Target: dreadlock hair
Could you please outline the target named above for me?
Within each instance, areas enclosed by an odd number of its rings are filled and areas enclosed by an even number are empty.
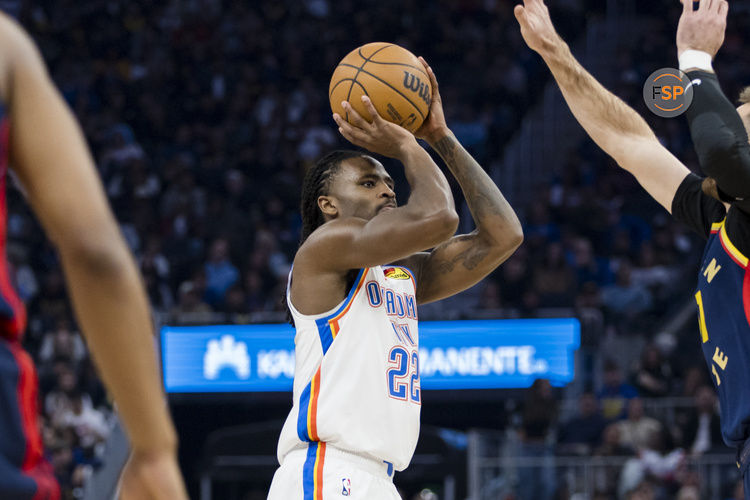
[[[332,178],[338,172],[342,161],[352,158],[356,158],[366,156],[362,152],[351,150],[336,150],[323,157],[312,167],[306,172],[303,183],[300,208],[302,220],[302,225],[300,245],[319,227],[326,221],[318,205],[318,198],[329,193]]]
[[[315,165],[308,169],[303,180],[300,209],[302,220],[302,225],[300,245],[319,227],[325,223],[325,218],[318,205],[318,197],[329,194],[332,179],[339,170],[342,161],[352,158],[358,158],[366,155],[362,152],[351,150],[336,150],[326,155],[317,161]],[[295,327],[295,324],[287,303],[286,291],[284,291],[282,301],[286,314],[287,321]],[[353,282],[358,270],[351,270],[347,276],[347,282]]]

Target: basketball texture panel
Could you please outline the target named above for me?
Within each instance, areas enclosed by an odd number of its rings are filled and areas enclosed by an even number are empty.
[[[376,78],[368,73],[361,72],[357,78],[372,101],[381,117],[391,122],[398,124],[412,132],[416,131],[421,125],[427,114],[426,110],[403,92],[397,92],[392,85],[380,78]]]
[[[431,87],[428,80],[423,76],[410,68],[401,66],[389,65],[375,65],[367,61],[358,76],[358,81],[363,75],[379,81],[390,88],[392,92],[398,94],[413,104],[418,110],[423,119],[427,116],[431,99]]]
[[[347,119],[346,114],[340,103],[345,100],[351,100],[351,93],[355,87],[362,86],[356,83],[355,78],[359,69],[346,65],[340,64],[335,70],[329,86],[329,98],[332,111]]]
[[[366,59],[370,58],[379,53],[392,47],[399,47],[391,43],[383,42],[374,42],[363,45],[351,52],[356,53],[360,56]]]
[[[406,68],[410,68],[421,74],[428,80],[430,80],[423,66],[417,57],[409,51],[397,45],[389,45],[383,49],[373,53],[367,58],[369,62],[376,64],[384,65],[401,66]]]

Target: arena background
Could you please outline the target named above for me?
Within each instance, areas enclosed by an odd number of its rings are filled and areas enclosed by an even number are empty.
[[[517,210],[524,225],[525,243],[503,266],[476,287],[439,305],[420,309],[421,319],[578,317],[582,327],[574,382],[560,389],[539,381],[530,390],[437,391],[424,398],[419,460],[395,481],[407,498],[631,498],[634,490],[672,499],[698,489],[701,498],[732,498],[737,477],[732,452],[713,436],[706,451],[693,453],[699,409],[714,413],[709,376],[700,355],[692,292],[702,243],[674,221],[585,136],[571,117],[540,58],[525,47],[512,14],[514,2],[505,0],[377,1],[327,0],[3,1],[0,6],[18,17],[38,43],[54,79],[81,122],[124,233],[139,262],[158,325],[269,323],[285,321],[281,298],[299,234],[298,191],[305,168],[326,151],[346,145],[337,134],[327,105],[328,78],[339,59],[356,46],[371,41],[392,41],[428,59],[439,79],[449,126],[488,171]],[[9,190],[8,256],[15,285],[28,304],[30,321],[25,344],[36,360],[40,375],[45,446],[67,498],[83,498],[84,484],[114,452],[103,445],[113,422],[111,408],[82,343],[66,296],[58,259],[16,189]],[[645,116],[667,148],[695,171],[699,170],[684,120],[650,116],[640,97],[644,79],[657,68],[676,65],[674,36],[681,7],[677,0],[548,0],[554,22],[587,69]],[[277,435],[292,400],[287,392],[258,394],[188,394],[170,398],[181,441],[181,464],[193,498],[206,498],[199,478],[214,472],[213,499],[265,499]],[[726,92],[732,99],[750,80],[750,17],[747,3],[731,2],[726,42],[714,64]],[[385,162],[397,182],[400,201],[409,196],[399,166]],[[463,229],[469,229],[469,214],[453,181]],[[211,460],[217,455],[236,456],[222,464]]]

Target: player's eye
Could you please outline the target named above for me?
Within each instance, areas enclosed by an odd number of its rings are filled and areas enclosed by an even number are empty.
[[[371,188],[375,186],[375,183],[372,181],[366,181],[361,184],[365,187],[370,188]]]

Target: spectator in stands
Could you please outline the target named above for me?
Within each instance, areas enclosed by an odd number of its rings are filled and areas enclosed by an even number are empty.
[[[633,385],[635,386],[641,396],[646,397],[665,397],[670,393],[672,382],[672,376],[671,369],[668,362],[662,358],[661,352],[653,343],[649,343],[644,348],[641,355],[640,361],[632,376]]]
[[[602,444],[593,451],[593,456],[602,457],[613,457],[617,458],[634,456],[634,449],[621,445],[620,434],[620,429],[617,423],[612,423],[605,428],[603,434]],[[595,489],[600,492],[613,496],[619,484],[621,467],[615,463],[610,463],[595,470],[594,479]]]
[[[615,283],[602,288],[602,297],[603,305],[617,318],[628,321],[632,320],[637,316],[647,311],[652,305],[652,298],[651,294],[647,288],[641,285],[634,283],[631,278],[631,265],[628,260],[622,259],[617,270]]]
[[[645,415],[642,398],[637,397],[628,400],[627,419],[617,422],[620,432],[620,444],[636,450],[640,450],[648,448],[653,440],[655,434],[662,431],[662,424],[657,420]]]
[[[208,304],[214,307],[223,305],[226,292],[239,278],[239,271],[232,263],[230,259],[228,241],[223,238],[218,238],[212,242],[209,252],[208,260],[205,265],[206,286],[205,299]]]
[[[84,344],[77,332],[72,331],[69,320],[60,318],[57,322],[55,330],[47,333],[43,338],[41,347],[38,355],[39,361],[45,364],[50,363],[54,360],[66,360],[73,366],[77,366],[86,356],[86,349]]]
[[[703,385],[698,390],[694,400],[695,406],[690,415],[684,430],[684,446],[692,454],[696,456],[714,450],[725,449],[720,426],[720,417],[717,406],[717,399],[714,389],[707,385]]]
[[[622,374],[619,365],[613,360],[607,360],[604,362],[603,373],[604,384],[597,395],[602,407],[603,416],[609,420],[624,418],[627,413],[627,401],[638,396],[637,390],[631,385],[623,381]]]
[[[540,458],[540,462],[537,466],[527,467],[521,467],[519,471],[519,499],[524,500],[550,500],[555,492],[556,486],[555,472],[554,468],[546,466],[543,459],[552,457],[552,450],[547,442],[550,433],[557,420],[557,401],[554,396],[549,381],[545,379],[536,379],[529,389],[523,403],[521,418],[521,439],[520,456]]]
[[[109,429],[103,413],[91,407],[90,402],[86,404],[82,392],[75,390],[70,397],[70,407],[62,411],[61,415],[57,419],[56,425],[63,427],[69,427],[73,430],[80,444],[84,448],[92,448],[97,444],[103,442],[109,434]]]
[[[193,281],[184,281],[180,286],[178,291],[179,296],[177,305],[172,310],[172,314],[176,315],[193,314],[197,313],[202,314],[210,313],[212,309],[208,304],[203,301],[200,291],[196,287]]]
[[[586,391],[579,398],[579,414],[562,424],[558,432],[558,454],[565,454],[588,455],[598,446],[601,441],[602,434],[607,424],[606,420],[600,412],[597,399],[592,392]]]
[[[545,252],[545,257],[539,265],[535,267],[532,275],[533,285],[539,296],[541,302],[550,307],[573,307],[575,297],[574,293],[576,285],[575,276],[565,261],[562,246],[559,242],[548,243]]]

